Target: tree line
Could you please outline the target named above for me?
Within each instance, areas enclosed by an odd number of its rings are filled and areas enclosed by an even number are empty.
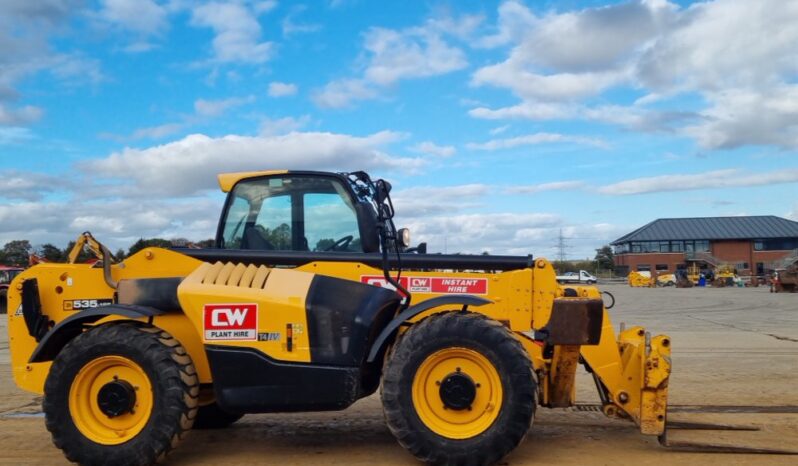
[[[615,268],[613,251],[611,245],[605,245],[596,250],[596,254],[593,260],[588,259],[572,261],[553,261],[552,264],[558,273],[562,274],[568,272],[577,272],[581,270],[598,273],[606,273],[613,272]]]
[[[0,265],[24,267],[28,265],[32,254],[48,262],[66,262],[75,242],[71,241],[62,249],[50,243],[34,247],[28,240],[13,240],[6,243],[0,251]],[[559,273],[584,271],[609,272],[614,271],[613,251],[610,245],[606,245],[596,250],[596,255],[593,260],[571,261],[553,261],[553,266]],[[113,254],[115,261],[120,261],[147,247],[186,247],[211,248],[215,246],[215,239],[208,239],[196,242],[192,242],[184,238],[167,239],[159,238],[140,238],[126,250],[120,248]],[[267,236],[276,249],[290,249],[290,235],[282,225],[271,231],[267,230]],[[313,250],[320,251],[325,250],[335,242],[333,239],[320,239]],[[84,262],[93,256],[82,250],[77,262]],[[357,245],[352,245],[353,249],[357,249]],[[487,255],[487,251],[482,254]]]
[[[47,262],[66,262],[69,254],[76,242],[71,240],[63,249],[51,243],[33,246],[29,240],[13,240],[6,243],[0,250],[0,265],[23,267],[29,265],[31,254]],[[167,239],[159,238],[141,238],[130,246],[127,250],[120,248],[112,255],[116,261],[120,261],[147,247],[193,247],[204,248],[213,247],[215,243],[214,239],[209,239],[196,242],[192,242],[184,238]],[[92,258],[91,254],[82,250],[78,258],[78,262],[84,262]]]

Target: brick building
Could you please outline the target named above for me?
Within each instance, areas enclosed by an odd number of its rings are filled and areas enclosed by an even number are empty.
[[[774,216],[741,216],[737,217],[721,217],[658,219],[623,236],[611,243],[614,248],[616,271],[624,275],[630,271],[655,271],[660,274],[671,273],[680,268],[685,268],[691,263],[696,263],[700,268],[707,269],[722,264],[732,264],[740,275],[762,275],[769,272],[779,261],[787,257],[798,255],[798,222]]]

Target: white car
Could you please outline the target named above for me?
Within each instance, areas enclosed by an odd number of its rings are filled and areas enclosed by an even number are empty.
[[[562,275],[558,275],[556,278],[559,283],[575,283],[596,284],[597,278],[583,269],[578,272],[568,272]]]

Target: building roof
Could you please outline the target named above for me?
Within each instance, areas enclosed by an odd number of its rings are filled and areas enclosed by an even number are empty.
[[[734,217],[669,218],[655,220],[615,240],[612,245],[633,241],[694,240],[724,240],[745,239],[798,238],[798,222],[775,216],[738,216]]]

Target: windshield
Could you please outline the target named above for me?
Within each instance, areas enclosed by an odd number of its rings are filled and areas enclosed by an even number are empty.
[[[239,182],[233,190],[223,222],[221,247],[229,249],[278,250],[287,251],[362,251],[356,212],[348,193],[340,182],[334,178],[318,176],[285,175]]]

